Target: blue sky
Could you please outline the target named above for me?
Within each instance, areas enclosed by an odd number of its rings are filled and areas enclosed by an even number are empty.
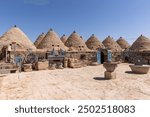
[[[111,35],[114,39],[118,39],[121,35],[122,36],[127,39],[130,43],[134,41],[140,34],[144,34],[145,36],[150,37],[150,0],[0,0],[0,36],[15,24],[23,30],[33,42],[41,32],[47,33],[48,29],[52,28],[58,33],[59,37],[65,34],[69,36],[75,29],[80,35],[82,35],[85,40],[94,33],[102,42],[106,36]]]

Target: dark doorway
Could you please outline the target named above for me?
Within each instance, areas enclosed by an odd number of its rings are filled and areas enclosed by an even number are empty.
[[[105,61],[104,58],[104,54],[105,53],[101,52],[101,63],[102,65]]]
[[[86,60],[86,55],[82,54],[80,57],[81,60]]]
[[[125,58],[125,62],[129,62],[129,60],[127,56]]]

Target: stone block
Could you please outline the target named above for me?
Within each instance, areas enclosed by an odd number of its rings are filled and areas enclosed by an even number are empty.
[[[64,60],[64,68],[67,68],[68,66],[68,59],[66,57]]]
[[[23,66],[24,72],[31,72],[32,70],[32,64],[24,64],[24,68]]]
[[[105,78],[110,79],[115,79],[116,77],[116,72],[111,72],[105,71]]]
[[[51,70],[55,70],[56,68],[56,64],[51,64],[49,68]]]
[[[37,62],[36,67],[37,70],[47,70],[49,68],[49,64],[48,61],[43,61],[45,62]]]

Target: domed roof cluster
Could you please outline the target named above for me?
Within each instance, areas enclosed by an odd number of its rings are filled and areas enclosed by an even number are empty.
[[[34,43],[34,44],[36,47],[37,49],[39,45],[45,36],[45,34],[43,33],[41,34],[40,34]]]
[[[81,36],[76,32],[75,31],[68,37],[65,35],[63,35],[60,39],[59,37],[51,28],[45,35],[44,33],[40,34],[34,43],[34,45],[27,36],[21,29],[16,26],[14,26],[0,37],[0,49],[5,45],[9,45],[13,43],[15,43],[18,45],[19,49],[30,49],[34,50],[39,49],[50,50],[54,48],[55,47],[59,47],[63,49],[63,50],[76,51],[83,51],[96,50],[100,48],[103,49],[108,49],[112,51],[113,52],[120,52],[127,49],[130,51],[138,52],[141,51],[150,51],[150,39],[142,35],[138,37],[138,39],[130,46],[128,42],[123,38],[121,36],[116,42],[112,37],[108,36],[102,43],[93,33],[93,35],[89,37],[89,39],[85,42],[82,36]]]
[[[66,50],[68,48],[66,47],[65,46],[56,33],[51,29],[50,29],[45,36],[41,41],[37,48],[40,49],[44,49],[51,50],[55,47],[59,47],[63,49],[64,50]]]

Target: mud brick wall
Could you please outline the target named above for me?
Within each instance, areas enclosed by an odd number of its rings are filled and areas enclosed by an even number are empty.
[[[137,59],[141,59],[144,65],[145,64],[149,64],[150,66],[150,52],[124,52],[122,55],[124,61],[131,63],[135,63]]]

